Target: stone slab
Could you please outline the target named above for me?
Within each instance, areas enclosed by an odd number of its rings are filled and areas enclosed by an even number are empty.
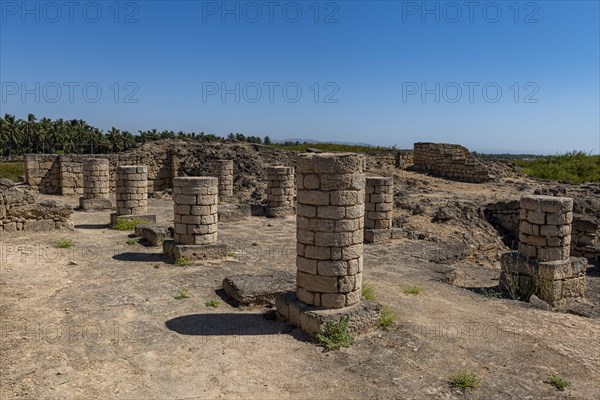
[[[85,211],[109,210],[113,209],[113,205],[110,199],[105,199],[99,198],[89,199],[79,198],[79,209]]]
[[[364,229],[364,243],[381,243],[389,241],[392,239],[392,229]]]
[[[295,274],[285,271],[275,271],[271,273],[256,275],[243,274],[224,278],[222,286],[224,291],[232,298],[239,303],[245,305],[262,305],[269,304],[274,305],[277,297],[289,291],[293,291],[296,287],[296,279]]]
[[[173,238],[173,230],[174,230],[172,226],[168,226],[154,225],[145,224],[136,226],[135,231],[135,236],[141,237],[151,244],[153,246],[162,246],[164,241]]]
[[[234,222],[242,220],[251,216],[251,204],[220,204],[218,207],[218,218],[219,222]]]
[[[110,226],[114,226],[118,220],[142,220],[146,224],[156,224],[156,215],[145,214],[143,215],[117,215],[118,214],[114,213],[110,214]]]
[[[308,305],[297,298],[295,291],[291,291],[277,297],[276,302],[276,308],[279,317],[298,327],[310,335],[315,335],[318,333],[324,333],[328,321],[338,321],[343,317],[349,317],[349,331],[354,334],[364,333],[377,328],[379,323],[379,319],[381,314],[381,305],[377,303],[363,300],[351,306],[342,308],[332,309],[328,309]]]
[[[163,243],[163,253],[176,260],[182,258],[189,260],[212,260],[225,258],[227,254],[228,248],[226,244],[221,242],[218,242],[214,244],[200,245],[177,245],[174,240],[165,240]]]

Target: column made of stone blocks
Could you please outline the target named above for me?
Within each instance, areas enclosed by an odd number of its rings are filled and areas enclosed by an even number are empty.
[[[116,207],[117,215],[140,215],[147,213],[147,191],[148,181],[147,183],[148,170],[147,166],[116,166]]]
[[[108,159],[91,158],[84,161],[83,166],[83,178],[84,188],[83,199],[109,199],[109,184],[110,180],[109,165]]]
[[[217,240],[218,212],[218,179],[214,177],[177,177],[173,179],[174,209],[174,240],[176,244],[187,245],[196,245],[215,244]]]
[[[280,166],[273,166],[266,169],[267,177],[267,204],[269,208],[292,207],[294,206],[294,189],[295,183],[294,168],[292,167]]]
[[[573,216],[573,202],[572,198],[545,196],[523,196],[521,200],[519,239],[519,253],[525,257],[543,262],[550,261],[568,260],[570,255],[571,227]]]
[[[234,169],[232,160],[213,160],[210,164],[210,175],[214,177],[218,178],[218,188],[220,196],[233,196],[233,171]]]
[[[393,196],[393,177],[366,177],[366,184],[365,211],[365,228],[370,229],[392,229]]]
[[[307,304],[329,308],[341,308],[359,303],[361,295],[363,260],[363,242],[365,183],[365,159],[363,155],[344,153],[300,154],[297,160],[296,184],[297,188],[297,275],[296,279],[298,299]]]

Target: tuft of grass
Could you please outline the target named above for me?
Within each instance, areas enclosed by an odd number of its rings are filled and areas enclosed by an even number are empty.
[[[5,178],[9,179],[14,182],[18,182],[20,180],[19,177],[25,175],[25,165],[23,161],[13,161],[9,162],[0,162],[0,178]]]
[[[593,155],[580,151],[573,151],[563,154],[548,156],[542,156],[529,160],[520,160],[515,162],[523,168],[523,173],[535,177],[543,179],[564,181],[576,184],[587,182],[600,182],[600,155]]]
[[[133,239],[129,239],[125,242],[129,245],[133,245],[139,243],[139,241],[143,238],[131,238]]]
[[[156,269],[159,269],[160,268],[160,264],[157,263],[152,266]]]
[[[421,293],[422,289],[418,286],[409,286],[403,290],[403,293],[408,294],[413,294],[417,295]]]
[[[124,230],[122,231],[131,230],[135,230],[136,226],[148,223],[145,220],[141,219],[120,219],[116,221],[116,223],[110,228],[117,230]]]
[[[190,296],[189,292],[185,289],[182,289],[178,291],[174,297],[174,298],[179,300],[189,298]]]
[[[236,255],[235,251],[228,251],[226,255],[228,256],[226,257],[235,257]]]
[[[479,385],[480,381],[476,374],[465,371],[459,371],[449,377],[449,383],[453,386],[464,391],[464,392],[469,393]]]
[[[180,266],[181,267],[186,267],[192,265],[192,261],[188,259],[182,257],[176,259],[176,265]]]
[[[383,306],[379,320],[379,326],[385,329],[389,328],[391,325],[395,323],[397,319],[397,315],[395,311],[389,307],[387,306]]]
[[[205,306],[210,307],[219,307],[221,304],[221,302],[216,300],[212,300],[205,302]]]
[[[489,289],[482,287],[480,290],[481,295],[487,298],[502,298],[502,293],[500,292],[495,291],[491,289]]]
[[[546,382],[551,384],[556,387],[559,391],[564,391],[566,387],[570,386],[570,382],[561,378],[560,376],[556,375],[551,375],[547,378]]]
[[[58,239],[54,244],[55,247],[58,248],[69,248],[73,247],[74,243],[69,239]]]
[[[370,301],[374,301],[376,300],[376,296],[374,287],[370,285],[366,284],[364,286],[363,284],[361,291],[361,295],[365,300]]]
[[[325,334],[318,333],[316,337],[320,344],[324,346],[328,350],[334,350],[343,347],[348,347],[354,343],[354,336],[349,333],[349,324],[350,318],[347,316],[343,316],[337,321],[328,321],[326,325]]]

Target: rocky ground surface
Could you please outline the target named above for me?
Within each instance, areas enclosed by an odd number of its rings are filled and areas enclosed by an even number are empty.
[[[526,303],[497,297],[486,290],[495,288],[499,273],[497,254],[508,250],[496,232],[481,216],[480,207],[486,203],[552,187],[536,180],[506,174],[499,182],[480,185],[452,182],[407,171],[387,171],[383,168],[377,174],[396,174],[396,222],[406,237],[388,244],[365,245],[365,283],[374,287],[378,300],[397,312],[397,323],[387,330],[380,330],[358,337],[353,347],[326,353],[301,332],[273,319],[270,307],[237,307],[221,291],[222,278],[232,275],[295,271],[295,220],[253,217],[241,222],[220,222],[218,236],[232,248],[226,261],[201,263],[181,268],[164,257],[159,248],[127,243],[129,233],[107,229],[108,212],[74,213],[75,231],[22,232],[1,236],[0,273],[0,398],[93,399],[199,399],[216,398],[297,399],[301,398],[454,399],[596,399],[600,389],[600,318],[592,311],[600,308],[600,270],[592,265],[588,270],[587,314],[559,313],[543,310]],[[448,377],[461,369],[478,374],[482,384],[469,395],[449,386]],[[168,199],[151,199],[149,212],[157,215],[159,224],[172,224],[172,205]],[[554,373],[572,382],[563,393],[544,381]],[[57,249],[52,246],[58,239],[71,239],[75,245],[69,249]],[[174,299],[182,288],[188,291],[190,298]],[[403,292],[414,285],[422,289],[418,295]],[[217,308],[205,305],[211,299],[221,302]],[[77,197],[59,198],[76,206]]]

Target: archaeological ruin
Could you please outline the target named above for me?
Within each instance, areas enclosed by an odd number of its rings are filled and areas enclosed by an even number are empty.
[[[83,195],[78,202],[81,210],[99,210],[112,209],[112,203],[109,198],[110,192],[110,180],[109,161],[105,159],[90,158],[83,163]]]
[[[294,168],[283,166],[274,166],[267,168],[266,172],[267,176],[267,215],[271,217],[283,217],[294,214],[295,210],[295,189],[294,191],[295,181]]]
[[[222,199],[226,199],[234,194],[233,193],[234,167],[233,160],[213,160],[210,165],[211,172],[210,175],[214,177],[218,178],[218,185],[219,197]]]
[[[116,169],[116,213],[111,214],[111,225],[115,225],[118,220],[126,219],[133,220],[142,220],[149,224],[156,223],[156,216],[147,214],[148,206],[148,195],[147,191],[148,185],[147,178],[148,170],[146,166],[138,165],[130,166],[118,166]]]
[[[366,178],[364,232],[364,239],[366,243],[374,243],[385,242],[392,238],[393,196],[393,177],[368,177]]]

